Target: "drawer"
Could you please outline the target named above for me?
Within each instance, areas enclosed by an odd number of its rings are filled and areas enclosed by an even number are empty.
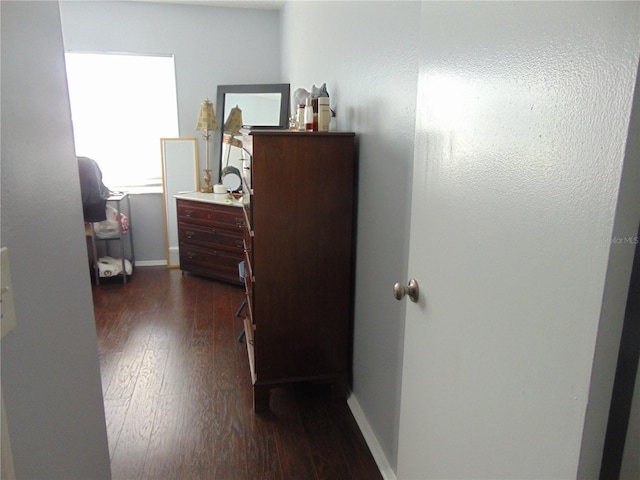
[[[232,229],[237,228],[243,228],[245,224],[245,220],[244,215],[240,207],[207,204],[200,202],[194,202],[178,199],[177,204],[178,221],[193,224],[212,226],[226,226]]]
[[[223,279],[232,282],[240,284],[238,265],[244,258],[243,252],[237,253],[224,250],[216,250],[204,248],[188,244],[180,243],[180,267],[182,270],[210,277]]]
[[[242,252],[244,248],[242,231],[234,230],[227,230],[215,227],[208,227],[181,222],[179,222],[178,229],[180,241],[185,243],[210,247],[214,248],[218,246],[227,247]]]

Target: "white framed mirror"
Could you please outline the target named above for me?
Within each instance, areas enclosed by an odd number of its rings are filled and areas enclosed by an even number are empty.
[[[167,266],[171,268],[179,267],[179,248],[176,201],[174,195],[184,193],[198,191],[200,187],[199,179],[198,144],[197,138],[160,138],[161,143],[163,188],[163,201],[165,216],[165,230]]]

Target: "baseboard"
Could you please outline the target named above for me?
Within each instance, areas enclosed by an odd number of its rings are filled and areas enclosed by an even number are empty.
[[[346,401],[373,456],[384,480],[397,480],[395,473],[391,467],[372,429],[354,394],[352,392]]]
[[[154,266],[166,266],[168,261],[164,260],[148,260],[144,261],[136,260],[135,262],[135,266],[141,267]]]

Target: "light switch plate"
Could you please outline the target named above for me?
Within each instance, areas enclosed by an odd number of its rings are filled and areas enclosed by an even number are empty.
[[[8,248],[3,246],[0,250],[0,316],[1,338],[2,338],[16,327],[16,320],[13,297],[13,289],[11,279]]]

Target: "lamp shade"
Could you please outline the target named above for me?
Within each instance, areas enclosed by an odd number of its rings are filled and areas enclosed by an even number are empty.
[[[201,131],[205,131],[217,130],[218,126],[212,102],[208,98],[201,103],[200,116],[195,130]]]
[[[239,134],[240,130],[243,125],[242,111],[237,104],[236,106],[232,108],[226,121],[224,127],[224,132],[234,135]]]

